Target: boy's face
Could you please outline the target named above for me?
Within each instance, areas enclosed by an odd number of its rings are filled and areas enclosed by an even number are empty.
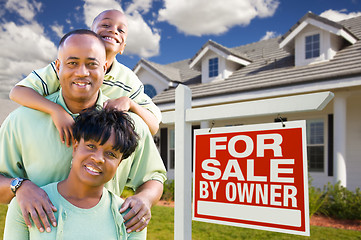
[[[127,34],[128,34],[127,22],[126,18],[124,14],[116,10],[110,10],[102,13],[97,17],[92,26],[92,30],[99,35],[100,35],[105,43],[107,53],[111,52],[116,54],[118,53],[122,54],[124,50],[126,43]]]
[[[90,35],[81,34],[77,34],[68,37],[58,51],[58,58],[56,61],[56,66],[58,73],[61,87],[63,91],[62,93],[68,105],[71,101],[76,102],[85,102],[94,100],[98,95],[98,91],[103,81],[106,68],[105,51],[104,46],[98,38]]]
[[[100,145],[100,143],[93,140],[85,141],[81,138],[80,142],[75,142],[73,146],[73,153],[72,170],[70,171],[75,171],[75,174],[80,182],[88,186],[97,187],[102,185],[112,179],[116,172],[117,168],[120,163],[122,159],[123,154],[118,151],[114,150],[113,147],[115,141],[114,132],[108,140],[104,145]]]

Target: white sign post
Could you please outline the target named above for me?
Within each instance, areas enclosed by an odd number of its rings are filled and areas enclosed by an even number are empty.
[[[310,236],[309,221],[308,185],[305,121],[294,121],[292,122],[251,125],[219,128],[195,130],[194,139],[193,211],[193,220],[250,228]]]

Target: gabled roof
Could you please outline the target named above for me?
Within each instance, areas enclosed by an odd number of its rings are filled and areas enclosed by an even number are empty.
[[[309,12],[301,18],[296,24],[292,26],[290,30],[285,34],[282,37],[279,44],[281,48],[285,48],[287,50],[292,50],[294,47],[294,39],[306,26],[311,25],[315,26],[321,29],[342,37],[352,44],[353,44],[359,39],[355,35],[341,24],[319,16],[311,12]]]
[[[205,44],[204,44],[200,50],[196,53],[190,61],[189,64],[190,68],[192,68],[198,70],[200,69],[201,61],[203,57],[208,51],[212,51],[221,56],[222,56],[228,60],[231,61],[238,63],[244,66],[248,65],[252,62],[247,56],[239,52],[232,49],[230,49],[219,44],[211,40],[210,40]]]
[[[248,65],[236,71],[229,77],[222,81],[218,82],[200,83],[188,85],[192,92],[193,99],[197,99],[243,92],[282,87],[315,82],[321,82],[327,80],[334,80],[357,76],[361,76],[361,41],[357,40],[354,44],[345,46],[343,49],[339,50],[333,59],[326,62],[297,67],[294,66],[294,55],[279,47],[279,43],[283,38],[278,37],[232,48],[231,50],[248,56],[247,57],[253,61]],[[357,39],[361,39],[361,17],[357,17],[346,20],[337,23],[337,25],[342,25],[342,29],[346,29]],[[170,103],[174,102],[175,96],[175,89],[170,89],[157,95],[153,100],[156,104]],[[198,71],[199,77],[201,73]]]
[[[141,59],[133,69],[136,74],[142,67],[148,69],[146,70],[151,71],[157,75],[158,75],[163,79],[169,81],[175,81],[180,82],[181,80],[180,76],[180,72],[178,68],[175,68],[168,65],[163,65],[159,64],[143,59]]]

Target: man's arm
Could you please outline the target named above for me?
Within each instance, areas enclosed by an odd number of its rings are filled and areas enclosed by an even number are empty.
[[[30,227],[31,225],[29,214],[33,220],[37,228],[42,232],[46,229],[46,231],[50,232],[50,227],[49,220],[55,228],[56,224],[56,220],[53,211],[58,211],[53,205],[44,190],[43,190],[29,180],[25,180],[17,190],[16,192],[17,200],[22,212],[24,219],[26,225]],[[12,179],[4,176],[0,174],[0,200],[2,204],[8,204],[15,195],[10,188],[10,184]]]
[[[157,203],[161,197],[163,192],[163,184],[156,180],[149,180],[143,184],[138,188],[133,196],[127,198],[123,204],[120,210],[121,213],[125,212],[128,208],[132,209],[124,216],[125,224],[127,228],[127,232],[138,231],[136,232],[143,230],[148,224],[151,218],[151,207]]]
[[[74,122],[73,118],[59,105],[47,99],[31,88],[17,85],[11,91],[9,95],[10,99],[24,106],[46,113],[50,114],[57,129],[58,129],[61,141],[67,144],[68,148],[71,144],[72,140],[72,126]]]
[[[10,184],[12,179],[4,176],[5,175],[0,174],[0,203],[3,204],[9,204],[12,199],[14,196],[10,188]]]

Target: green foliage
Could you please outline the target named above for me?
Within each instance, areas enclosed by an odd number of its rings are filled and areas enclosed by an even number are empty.
[[[121,195],[122,198],[124,199],[129,197],[133,195],[134,195],[134,190],[128,187],[125,187]]]
[[[319,211],[322,211],[321,207],[324,203],[327,195],[325,191],[322,191],[318,188],[314,188],[316,187],[312,186],[312,180],[310,177],[309,184],[309,215],[310,217],[317,212],[318,213],[322,213]],[[321,212],[324,214],[325,214],[325,212]]]
[[[325,213],[329,216],[334,218],[343,219],[354,219],[361,220],[361,192],[359,188],[356,189],[355,192],[351,191],[344,187],[338,182],[337,184],[333,185],[329,183],[324,190],[327,192],[327,196],[324,201],[320,209],[320,211]]]
[[[161,200],[170,201],[174,201],[174,180],[168,180],[164,183],[163,194],[161,198]]]

